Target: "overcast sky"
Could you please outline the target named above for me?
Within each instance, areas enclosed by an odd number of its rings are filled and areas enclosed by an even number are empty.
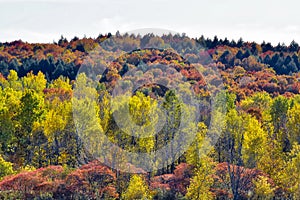
[[[233,0],[208,0],[204,1],[198,0],[193,1],[187,0],[154,0],[150,1],[138,0],[88,0],[84,1],[78,0],[0,0],[0,41],[2,42],[20,39],[31,42],[49,42],[58,41],[61,35],[70,39],[75,36],[82,37],[85,35],[88,37],[97,37],[100,33],[104,34],[108,32],[114,33],[118,30],[125,32],[142,28],[162,28],[182,33],[183,32],[192,37],[199,37],[203,34],[204,36],[212,38],[216,35],[220,38],[237,39],[241,37],[246,41],[269,42],[276,44],[280,42],[290,43],[293,39],[300,44],[300,3],[296,0],[253,0],[249,1]]]

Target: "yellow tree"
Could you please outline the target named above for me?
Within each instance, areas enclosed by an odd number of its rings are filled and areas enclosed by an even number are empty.
[[[157,102],[153,99],[151,99],[148,95],[147,97],[142,93],[139,92],[129,100],[129,111],[133,120],[137,126],[140,126],[140,130],[138,130],[137,138],[137,143],[139,147],[139,151],[146,152],[150,152],[154,147],[154,143],[155,125],[157,125],[158,121],[158,116],[157,118],[156,112],[158,112],[157,107]]]
[[[112,111],[110,106],[111,98],[110,93],[109,95],[108,91],[104,90],[99,92],[99,100],[98,104],[99,108],[99,116],[101,120],[101,125],[103,129],[104,132],[107,132],[109,128],[110,122],[111,124]]]
[[[47,80],[46,80],[45,76],[42,72],[38,72],[38,73],[39,74],[35,75],[31,72],[26,75],[28,76],[23,77],[22,80],[24,88],[29,89],[31,89],[35,91],[36,92],[41,94],[46,87]]]
[[[13,90],[20,91],[21,91],[23,87],[22,88],[22,84],[18,77],[18,75],[16,71],[12,70],[10,70],[10,72],[7,78],[9,85],[9,87],[13,89]]]
[[[267,143],[265,147],[263,156],[261,158],[257,163],[257,168],[268,174],[273,181],[278,186],[282,185],[282,174],[284,174],[285,164],[284,158],[285,156],[283,152],[280,144],[281,143],[276,140],[272,140],[271,138],[268,138]]]
[[[20,107],[20,100],[22,93],[23,92],[17,91],[9,87],[4,89],[3,90],[0,86],[0,146],[1,150],[5,153],[12,153],[11,150],[11,146],[14,139],[14,135],[16,122],[14,119],[18,112]]]
[[[266,150],[267,141],[268,137],[267,133],[262,128],[260,123],[253,117],[249,115],[245,115],[244,119],[245,125],[245,129],[244,136],[242,153],[243,157],[244,165],[249,168],[254,168],[257,166],[257,162],[261,160]]]
[[[127,190],[122,194],[122,199],[127,200],[145,200],[152,199],[152,195],[147,183],[141,175],[136,175],[136,174],[131,177]]]
[[[72,112],[71,103],[67,101],[62,102],[57,98],[55,98],[51,103],[51,107],[50,109],[46,115],[45,119],[43,122],[43,127],[44,133],[47,138],[49,144],[48,148],[54,150],[51,152],[47,152],[51,155],[48,155],[50,159],[49,158],[50,163],[48,164],[65,164],[67,160],[62,160],[62,158],[67,156],[61,152],[64,144],[62,144],[63,139],[65,135],[66,130],[65,130],[67,125],[71,119],[70,120],[71,110]],[[72,155],[67,155],[70,156]]]
[[[191,164],[196,167],[198,167],[200,164],[201,166],[201,156],[204,156],[206,152],[205,152],[203,148],[205,147],[210,148],[208,147],[207,146],[210,145],[206,143],[205,138],[207,131],[207,127],[203,122],[199,122],[201,123],[198,123],[198,129],[197,134],[194,141],[192,143],[188,150],[187,150],[185,155],[187,163]],[[206,146],[204,146],[205,144]]]
[[[291,152],[288,153],[287,158],[288,158],[285,163],[285,167],[283,173],[281,174],[282,184],[291,194],[290,193],[290,198],[296,199],[300,199],[300,145],[296,143],[292,146]]]
[[[254,186],[254,192],[253,197],[256,199],[265,200],[269,200],[273,199],[274,195],[274,193],[275,187],[274,189],[268,181],[268,178],[263,176],[258,176],[257,178],[252,181]]]
[[[77,76],[75,87],[73,91],[72,106],[73,116],[75,127],[75,133],[78,138],[78,142],[77,147],[81,146],[83,150],[88,151],[84,153],[93,158],[105,158],[108,153],[110,147],[105,148],[103,145],[106,139],[104,136],[99,115],[99,106],[97,105],[97,101],[99,97],[94,84],[96,84],[83,73],[82,73]]]
[[[14,173],[13,166],[13,164],[9,162],[6,162],[0,154],[0,180],[5,176],[10,175]]]
[[[240,198],[240,195],[239,190],[241,186],[240,184],[241,174],[243,173],[243,169],[237,166],[237,170],[231,169],[230,166],[231,164],[239,166],[243,166],[242,151],[244,142],[245,128],[245,123],[243,119],[243,116],[234,109],[230,109],[226,117],[226,126],[224,130],[224,146],[225,154],[230,180],[231,188],[233,195],[233,199],[236,200]]]
[[[123,136],[119,138],[115,138],[120,142],[123,141],[122,147],[139,152],[150,152],[154,147],[154,135],[156,126],[158,122],[158,117],[157,113],[159,112],[157,106],[157,102],[149,97],[138,91],[133,97],[123,95],[116,97],[112,100],[112,109],[113,115],[119,130],[123,132]]]
[[[214,182],[213,175],[215,171],[214,170],[215,165],[212,161],[212,159],[206,156],[202,156],[198,165],[198,166],[195,170],[194,175],[191,180],[191,182],[187,190],[186,198],[193,200],[197,200],[201,199],[206,200],[214,199],[214,197],[210,189]]]
[[[14,145],[15,155],[19,165],[25,165],[30,164],[33,156],[32,148],[31,143],[32,145],[32,132],[34,123],[42,120],[44,112],[45,112],[44,107],[44,98],[32,90],[25,90],[25,91],[20,101],[20,108],[18,112],[15,117],[16,121],[15,136],[15,141]]]
[[[298,103],[294,103],[294,105],[288,112],[288,117],[287,128],[289,135],[288,133],[289,140],[292,144],[296,142],[300,143],[300,134],[299,136],[300,128],[300,104]]]

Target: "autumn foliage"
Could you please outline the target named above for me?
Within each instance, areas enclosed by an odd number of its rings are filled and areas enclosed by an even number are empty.
[[[20,40],[11,42],[0,43],[0,199],[203,199],[300,199],[300,82],[300,47],[294,40],[289,46],[282,44],[274,46],[268,43],[245,42],[241,39],[237,41],[225,39],[199,37],[192,39],[183,34],[155,36],[154,34],[138,35],[121,34],[117,32],[115,36],[108,34],[93,38],[74,38],[70,41],[62,37],[59,41],[52,44],[31,44]],[[181,139],[193,139],[189,147],[170,163],[159,158],[155,162],[162,162],[162,168],[149,172],[132,163],[143,164],[141,158],[129,159],[113,148],[108,151],[103,149],[103,136],[107,137],[110,142],[124,150],[137,153],[150,153],[161,149],[178,137],[176,133],[182,124],[187,124]],[[130,120],[140,126],[147,125],[147,129],[136,131],[135,126],[123,127],[118,126],[128,122],[129,116],[123,116],[117,121],[115,113],[123,113],[129,110]],[[184,106],[184,99],[197,106],[196,123],[184,123],[189,120],[183,113],[192,115],[193,109]],[[121,159],[124,168],[133,170],[135,174],[125,172],[112,166]],[[131,96],[120,98],[113,106],[112,101],[116,94],[124,94],[130,90]],[[180,100],[169,86],[173,86],[181,91],[184,98]],[[107,164],[99,162],[98,157],[104,157]],[[173,148],[167,155],[177,153],[177,149]],[[143,133],[149,134],[149,137],[137,137]],[[222,127],[214,130],[214,124]],[[207,151],[202,155],[203,145]],[[163,111],[167,116],[157,114]],[[85,138],[92,138],[87,144]],[[191,93],[195,99],[189,99]],[[214,144],[206,143],[211,140]]]

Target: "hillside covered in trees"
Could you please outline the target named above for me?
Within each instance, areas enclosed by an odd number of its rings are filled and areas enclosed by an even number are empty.
[[[153,34],[141,35],[117,34],[100,35],[96,38],[73,38],[70,42],[63,37],[57,42],[50,44],[32,44],[20,41],[0,43],[0,199],[196,199],[300,199],[300,46],[295,42],[274,46],[265,42],[261,44],[216,38],[212,39],[202,37],[193,39],[182,34],[157,36]],[[107,151],[101,135],[105,136],[112,143],[127,151],[144,155],[159,151],[169,144],[174,145],[180,149],[172,148],[170,152],[164,152],[153,161],[153,166],[161,166],[151,170],[143,169],[143,158],[128,158],[112,147]],[[125,94],[130,89],[135,90],[128,98]],[[183,98],[179,98],[172,87],[177,89]],[[126,126],[128,121],[132,122],[138,126]],[[185,141],[191,141],[187,148],[183,148]],[[162,157],[172,155],[169,162]],[[116,100],[116,93],[125,95]],[[194,116],[195,123],[185,116]],[[127,110],[131,116],[122,115]],[[121,168],[114,163],[122,163]],[[182,135],[176,135],[179,129]],[[151,134],[142,138],[142,134]]]

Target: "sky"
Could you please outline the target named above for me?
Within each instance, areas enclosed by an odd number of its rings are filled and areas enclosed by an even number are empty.
[[[244,41],[270,42],[276,46],[280,41],[288,45],[293,39],[300,44],[300,13],[299,11],[300,1],[296,0],[253,0],[249,1],[241,0],[179,0],[105,0],[4,0],[0,0],[0,42],[12,41],[21,39],[28,42],[34,42],[47,43],[60,40],[61,34],[68,39],[74,38],[74,36],[95,38],[100,34],[104,34],[110,32],[113,34],[118,30],[122,33],[138,29],[149,28],[165,29],[180,33],[184,33],[191,37],[200,37],[201,35],[212,38],[216,35],[220,38],[225,38],[238,40],[241,36]]]

